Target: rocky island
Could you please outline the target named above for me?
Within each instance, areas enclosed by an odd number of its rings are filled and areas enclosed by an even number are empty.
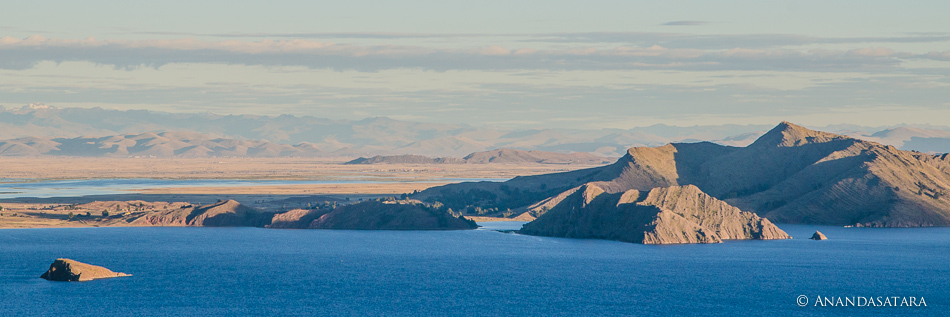
[[[433,205],[413,200],[393,200],[368,201],[339,207],[331,211],[311,210],[294,210],[275,215],[274,220],[268,227],[273,228],[345,229],[364,230],[461,230],[478,228],[476,223],[461,216],[453,216],[438,205]]]
[[[586,184],[551,198],[542,203],[547,211],[535,220],[524,225],[519,233],[532,235],[577,238],[590,238],[649,244],[718,243],[724,240],[745,239],[787,239],[792,238],[766,219],[741,210],[704,193],[697,187],[692,185],[657,188],[644,192],[633,190],[611,194],[594,184]]]
[[[129,274],[114,272],[104,267],[92,265],[65,258],[55,259],[46,273],[42,274],[41,278],[53,281],[82,282],[97,279],[132,276]]]

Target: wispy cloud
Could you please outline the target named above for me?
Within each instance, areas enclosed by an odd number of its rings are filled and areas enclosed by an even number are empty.
[[[495,40],[506,40],[532,43],[614,43],[630,45],[660,45],[665,47],[686,48],[719,49],[739,47],[759,48],[830,44],[891,43],[943,43],[950,42],[950,33],[906,33],[902,36],[870,37],[821,37],[787,34],[752,33],[748,34],[700,34],[661,32],[586,32],[564,33],[417,33],[391,32],[320,32],[298,33],[204,33],[181,32],[141,31],[131,34],[180,36],[203,38],[287,39],[356,40],[366,39],[377,40],[452,39],[462,41],[480,38]],[[712,23],[703,21],[672,21],[660,25],[691,25],[686,23]]]
[[[710,22],[706,21],[688,20],[684,20],[680,21],[672,21],[660,24],[660,25],[667,26],[693,26],[709,24]]]
[[[249,33],[236,32],[232,33],[208,33],[186,32],[144,31],[136,31],[131,34],[152,35],[168,35],[179,36],[202,37],[243,38],[286,38],[309,39],[407,39],[430,38],[460,38],[483,37],[502,37],[525,36],[525,34],[502,34],[480,33],[416,33],[394,32],[312,32],[290,33],[267,33],[263,32]]]
[[[514,69],[579,70],[634,69],[719,70],[782,70],[849,71],[857,69],[890,69],[899,65],[904,58],[916,58],[943,59],[941,53],[917,55],[881,47],[865,47],[846,50],[807,50],[780,48],[751,48],[736,46],[726,49],[692,48],[673,48],[654,44],[647,46],[625,45],[609,47],[586,45],[574,45],[558,48],[507,47],[496,45],[445,48],[410,45],[362,45],[302,39],[245,41],[241,40],[208,41],[191,38],[138,40],[55,39],[36,35],[23,39],[8,37],[0,38],[0,69],[26,69],[41,61],[86,61],[123,68],[156,67],[171,63],[215,63],[248,65],[301,66],[342,70],[377,71],[382,69],[413,68],[441,71],[450,70],[509,70]]]
[[[924,57],[935,60],[946,61],[950,61],[950,51],[945,51],[941,52],[933,51],[923,55]]]

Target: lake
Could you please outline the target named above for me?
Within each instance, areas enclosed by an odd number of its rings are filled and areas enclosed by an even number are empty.
[[[362,180],[351,177],[347,179],[335,180],[255,180],[233,179],[158,179],[142,178],[120,179],[81,179],[59,180],[9,179],[0,179],[0,199],[6,199],[26,197],[46,198],[55,197],[71,197],[97,195],[124,194],[134,193],[138,190],[158,188],[189,187],[235,187],[281,185],[355,184],[393,183],[393,181]],[[481,178],[434,178],[432,179],[408,180],[404,182],[446,182],[450,183],[476,181],[505,181],[509,179]]]
[[[518,229],[522,223],[483,223],[485,229],[462,231],[400,231],[288,230],[252,228],[96,228],[14,229],[0,230],[0,315],[85,315],[89,316],[128,315],[180,316],[185,315],[545,315],[597,316],[602,315],[763,315],[794,316],[827,315],[948,315],[950,304],[950,228],[885,229],[779,225],[797,239],[776,241],[732,241],[720,244],[653,246],[607,241],[536,237],[498,232],[490,229]],[[51,282],[38,278],[57,257],[71,258],[135,276],[77,283]],[[813,302],[818,297],[879,296],[924,297],[928,307],[816,307]],[[807,240],[816,229],[826,233],[830,241]],[[804,294],[809,302],[801,308],[795,300]]]

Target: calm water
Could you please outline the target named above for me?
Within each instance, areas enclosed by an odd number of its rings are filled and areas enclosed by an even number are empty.
[[[296,230],[245,228],[109,228],[0,230],[0,315],[259,315],[724,315],[948,315],[950,307],[950,228],[898,229],[845,228],[784,225],[784,229],[797,238],[809,237],[817,227],[832,240],[741,241],[712,245],[651,246],[605,241],[532,237],[485,230],[433,232]],[[47,282],[38,277],[56,257],[67,257],[135,275],[131,277],[76,283]],[[924,296],[929,307],[813,307],[815,296]],[[493,228],[519,228],[520,223],[484,223]],[[810,298],[806,308],[795,304],[799,294]]]
[[[47,198],[54,197],[69,197],[95,195],[122,194],[133,193],[137,190],[156,188],[187,187],[228,187],[251,186],[278,185],[336,184],[371,183],[389,183],[393,181],[379,181],[352,179],[336,180],[256,180],[222,179],[160,179],[135,178],[131,179],[86,179],[64,180],[0,179],[0,199],[27,197]],[[490,179],[450,178],[437,178],[435,179],[423,179],[417,181],[456,182],[479,181],[505,181],[509,179]]]

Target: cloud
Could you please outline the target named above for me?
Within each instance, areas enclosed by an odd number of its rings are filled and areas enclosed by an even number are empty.
[[[940,61],[950,61],[950,51],[936,52],[938,51],[933,51],[922,55],[921,57]]]
[[[738,47],[757,48],[831,44],[890,43],[937,43],[950,42],[950,33],[906,33],[902,36],[878,37],[819,37],[788,34],[699,34],[660,32],[585,32],[563,33],[405,33],[395,32],[321,32],[299,33],[215,33],[163,32],[148,31],[132,33],[147,35],[166,35],[205,38],[238,38],[255,39],[272,38],[295,39],[352,40],[408,40],[431,39],[469,41],[477,39],[506,40],[540,43],[611,43],[646,46],[657,45],[673,48],[726,49]],[[696,25],[713,23],[706,21],[672,21],[660,25]]]
[[[882,47],[857,48],[848,50],[800,50],[784,48],[762,48],[737,46],[723,49],[669,47],[660,45],[624,45],[611,47],[579,45],[543,49],[528,47],[512,48],[496,45],[445,48],[408,45],[362,45],[302,39],[279,40],[267,39],[255,41],[233,40],[211,41],[192,38],[135,40],[57,39],[36,35],[23,39],[8,37],[0,38],[0,69],[27,69],[41,61],[86,61],[123,68],[156,67],[171,63],[212,63],[275,66],[300,66],[325,69],[371,71],[400,68],[414,68],[440,71],[453,70],[503,70],[526,69],[563,70],[653,69],[699,70],[783,70],[846,71],[858,69],[892,69],[900,65],[901,60],[915,55]],[[941,55],[933,52],[923,58],[939,59]]]
[[[323,39],[411,39],[444,38],[499,37],[524,36],[524,34],[502,34],[480,33],[412,33],[390,32],[319,32],[297,33],[213,33],[179,32],[145,31],[131,33],[133,34],[152,35],[167,35],[178,36],[201,37],[244,38],[290,38]]]
[[[557,33],[535,34],[522,40],[526,42],[551,43],[622,43],[633,45],[649,46],[654,44],[672,48],[721,49],[728,49],[737,47],[752,48],[779,48],[793,46],[839,44],[910,43],[943,43],[950,42],[950,35],[944,34],[911,34],[906,36],[884,37],[851,37],[829,38],[789,34],[699,34],[677,33],[641,32],[582,32],[578,33]]]
[[[706,21],[688,20],[685,20],[681,21],[672,21],[660,24],[660,25],[665,26],[693,26],[709,24],[710,22]]]

